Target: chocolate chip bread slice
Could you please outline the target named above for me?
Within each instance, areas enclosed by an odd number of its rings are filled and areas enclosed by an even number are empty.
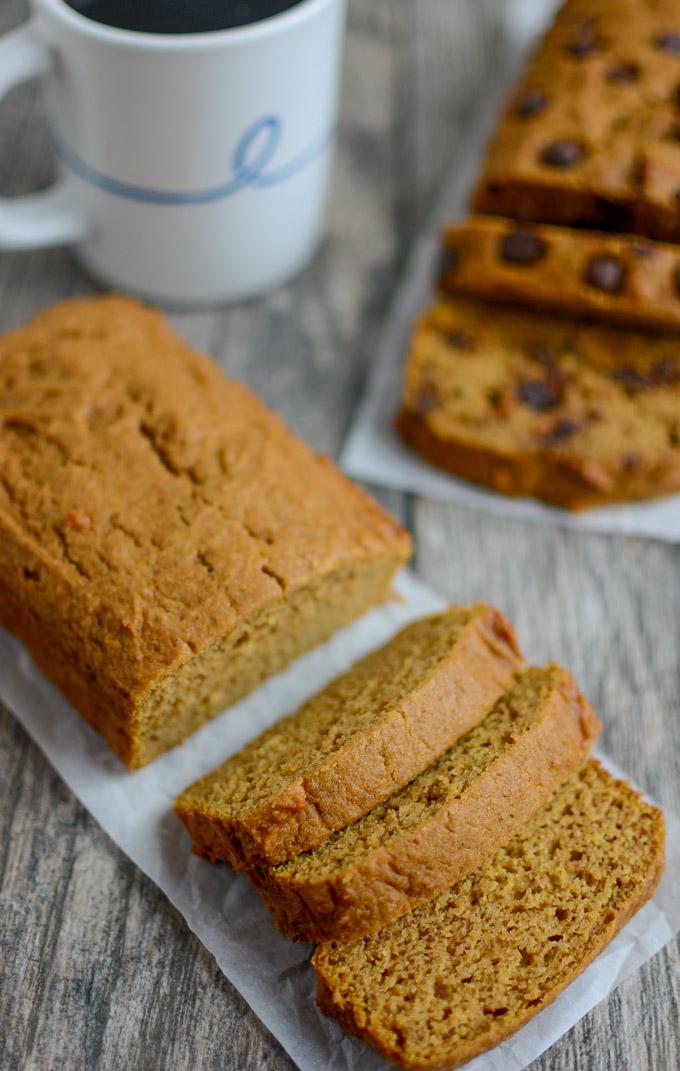
[[[600,728],[599,720],[579,691],[567,670],[555,665],[542,669],[530,667],[498,701],[487,716],[406,787],[353,824],[327,838],[320,846],[278,867],[257,869],[249,875],[265,900],[280,931],[294,939],[312,941],[358,937],[371,932],[458,881],[495,852],[546,802],[555,789],[587,756]]]
[[[594,959],[638,909],[651,897],[664,867],[664,825],[661,813],[647,804],[624,782],[613,779],[596,761],[589,761],[560,787],[547,805],[494,857],[454,887],[375,934],[353,942],[320,944],[312,960],[317,976],[317,1000],[322,1011],[337,1018],[347,1031],[362,1038],[399,1066],[408,1069],[456,1067],[507,1038],[552,1001]]]
[[[457,607],[407,626],[386,645],[365,657],[288,717],[280,721],[212,773],[186,790],[175,803],[175,810],[192,835],[194,851],[213,860],[227,860],[236,868],[259,863],[278,864],[322,842],[328,835],[355,820],[407,783],[488,713],[523,664],[511,626],[499,612],[483,604],[471,607]]]
[[[407,443],[432,462],[458,475],[509,495],[530,495],[571,510],[654,497],[680,490],[680,339],[665,335],[649,335],[608,325],[585,324],[562,317],[460,296],[441,300],[417,323],[407,359],[398,429]]]
[[[475,211],[516,218],[640,234],[666,241],[680,241],[680,146],[677,105],[680,46],[680,20],[675,0],[569,0],[560,8],[554,24],[532,58],[517,90],[512,94],[491,144],[475,197]]]
[[[680,328],[680,246],[646,240],[628,235],[616,235],[552,226],[518,224],[514,221],[488,216],[474,216],[448,227],[444,232],[440,285],[445,291],[567,313],[586,318],[677,332]]]

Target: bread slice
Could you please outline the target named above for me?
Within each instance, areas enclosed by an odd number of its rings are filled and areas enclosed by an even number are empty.
[[[176,811],[192,835],[194,851],[213,860],[227,860],[238,869],[247,864],[278,864],[322,842],[330,833],[351,823],[408,782],[486,715],[523,663],[511,626],[497,610],[482,605],[454,608],[407,626],[384,647],[368,655],[302,706],[298,712],[282,720],[209,775],[186,790],[175,803]]]
[[[613,326],[584,323],[559,316],[459,296],[441,300],[426,313],[416,327],[406,364],[398,428],[406,443],[429,460],[455,474],[509,495],[530,495],[569,509],[583,509],[609,503],[648,498],[680,490],[680,338],[666,335],[649,335]]]
[[[511,1035],[549,1003],[578,976],[653,893],[664,867],[664,825],[661,813],[644,802],[625,782],[616,780],[592,759],[573,774],[529,824],[488,862],[439,897],[373,935],[356,941],[320,945],[312,960],[317,976],[317,998],[320,1008],[401,1067],[409,1069],[456,1067]]]
[[[578,690],[570,674],[560,666],[528,669],[497,702],[490,714],[402,790],[351,825],[331,836],[315,849],[275,868],[256,868],[250,875],[283,933],[295,939],[312,941],[353,938],[369,933],[460,880],[506,843],[547,800],[558,785],[585,759],[600,728],[599,720]]]
[[[443,236],[442,274],[439,281],[443,291],[555,311],[596,320],[637,325],[677,333],[680,328],[680,297],[678,290],[680,259],[677,246],[623,234],[610,234],[556,226],[520,224],[512,220],[488,216],[474,216],[447,227]]]
[[[641,234],[671,242],[680,242],[680,216],[677,203],[678,150],[675,121],[678,79],[678,0],[567,0],[560,5],[553,25],[537,45],[515,91],[510,96],[488,150],[473,198],[475,210],[514,218]]]

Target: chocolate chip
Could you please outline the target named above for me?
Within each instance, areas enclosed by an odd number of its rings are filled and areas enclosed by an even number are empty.
[[[625,470],[631,472],[635,471],[640,468],[641,460],[640,455],[636,453],[631,453],[624,455],[623,462]]]
[[[518,383],[517,393],[522,403],[537,411],[547,411],[557,406],[562,399],[563,391],[560,385],[553,380],[523,380]]]
[[[437,271],[437,282],[443,282],[448,274],[455,270],[459,261],[458,251],[452,247],[446,247],[441,250]]]
[[[424,382],[419,389],[414,401],[414,408],[416,412],[422,415],[426,415],[440,406],[441,400],[436,386],[430,382]]]
[[[568,52],[577,57],[582,58],[590,55],[600,48],[600,41],[591,32],[586,32],[577,37],[567,44],[566,48]]]
[[[658,360],[654,365],[650,377],[652,385],[664,385],[676,382],[679,377],[678,369],[674,361],[669,358],[665,358]]]
[[[637,391],[646,389],[649,385],[647,378],[641,373],[630,366],[620,366],[611,373],[611,378],[628,390]]]
[[[569,418],[564,418],[557,421],[549,431],[540,438],[544,446],[549,447],[561,444],[570,438],[580,430],[580,425],[575,421]]]
[[[547,243],[529,231],[520,229],[512,232],[503,238],[500,245],[500,255],[503,260],[510,263],[524,265],[530,265],[543,258],[547,251]]]
[[[676,290],[680,293],[680,264],[676,267],[673,278]]]
[[[581,146],[574,141],[567,139],[562,139],[552,143],[544,148],[541,154],[541,158],[542,162],[549,166],[559,168],[567,168],[572,166],[579,162],[582,157],[583,153]]]
[[[471,351],[475,349],[475,338],[469,333],[459,329],[454,329],[447,332],[445,336],[448,343],[453,347],[460,350]]]
[[[517,101],[515,108],[515,114],[521,117],[530,117],[539,114],[544,111],[548,104],[548,97],[544,90],[540,89],[531,89],[524,92]]]
[[[662,50],[674,54],[680,54],[680,33],[676,32],[666,32],[658,35],[655,39],[655,45]]]
[[[680,379],[680,371],[675,361],[670,358],[662,358],[657,361],[647,375],[629,366],[622,366],[612,372],[612,378],[623,385],[628,391],[639,391],[658,386],[663,386],[675,383]]]
[[[609,68],[606,75],[607,81],[614,83],[625,84],[634,82],[639,78],[640,70],[636,64],[623,62],[615,64]]]
[[[604,255],[592,258],[588,264],[584,275],[585,281],[591,286],[609,294],[617,294],[622,290],[625,280],[625,268],[619,259],[613,256]]]

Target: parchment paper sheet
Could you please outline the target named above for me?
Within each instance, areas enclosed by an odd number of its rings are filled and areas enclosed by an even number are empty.
[[[139,771],[129,774],[107,748],[34,667],[22,647],[0,629],[0,695],[63,778],[114,841],[162,889],[252,1008],[304,1071],[376,1071],[388,1065],[362,1043],[344,1036],[338,1025],[318,1014],[314,1001],[314,980],[307,949],[276,934],[255,892],[226,866],[214,866],[191,855],[188,835],[170,810],[173,797],[185,786],[207,771],[370,649],[379,645],[408,621],[439,608],[442,602],[411,574],[403,573],[397,586],[401,597],[374,611],[261,687],[256,693],[200,730],[188,742]],[[519,1071],[539,1055],[620,982],[653,955],[680,929],[680,822],[668,815],[668,869],[654,900],[636,916],[602,956],[548,1008],[509,1041],[468,1065],[476,1071]]]
[[[386,317],[372,363],[372,370],[361,405],[357,409],[340,461],[350,475],[380,485],[415,493],[513,519],[554,524],[586,531],[651,537],[674,543],[680,542],[680,495],[644,503],[595,509],[584,514],[575,514],[528,499],[512,499],[458,479],[434,467],[406,448],[392,429],[400,398],[402,368],[414,319],[431,303],[442,225],[467,213],[469,193],[479,169],[485,145],[496,122],[503,90],[497,83],[482,100],[456,145],[452,169],[426,228],[412,251]],[[513,0],[510,9],[515,55],[505,64],[511,84],[521,56],[527,51],[535,35],[541,31],[555,5],[552,0]]]

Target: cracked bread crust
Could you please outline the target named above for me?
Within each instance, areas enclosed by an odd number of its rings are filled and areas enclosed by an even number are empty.
[[[317,1002],[321,1010],[404,1069],[455,1068],[506,1039],[553,1001],[597,956],[653,894],[664,868],[664,822],[661,812],[644,802],[626,782],[618,781],[591,759],[559,788],[547,805],[493,858],[440,896],[372,935],[352,942],[331,942],[319,945],[312,959],[317,979]]]
[[[392,576],[411,550],[406,532],[326,460],[315,455],[242,385],[224,377],[218,366],[177,337],[161,315],[125,298],[108,297],[63,303],[0,340],[0,622],[21,638],[41,668],[131,767],[144,764],[294,658],[388,594]]]
[[[529,221],[564,224],[640,234],[663,241],[680,242],[680,213],[678,209],[680,162],[677,109],[679,25],[676,0],[567,0],[533,57],[516,91],[512,94],[490,146],[474,199],[474,211]]]
[[[610,325],[580,323],[560,316],[458,296],[442,299],[423,316],[415,328],[405,367],[401,409],[396,427],[407,444],[435,464],[459,476],[508,495],[529,495],[572,510],[661,496],[680,490],[680,341],[676,336],[642,334]]]
[[[237,869],[281,863],[321,843],[329,834],[348,825],[410,781],[471,727],[481,721],[524,664],[512,628],[499,611],[483,605],[456,608],[409,625],[387,644],[360,661],[287,718],[280,721],[211,774],[189,787],[175,802],[175,810],[191,834],[193,851],[214,861],[227,860]]]
[[[438,283],[444,292],[545,309],[596,320],[635,325],[644,330],[680,331],[680,249],[674,245],[621,235],[541,225],[527,225],[496,217],[474,216],[447,227],[443,235],[443,272]]]
[[[283,935],[308,942],[351,939],[371,933],[462,879],[511,838],[587,756],[600,730],[599,719],[576,687],[571,675],[560,666],[528,669],[500,699],[490,714],[404,789],[351,826],[328,839],[315,852],[307,853],[282,866],[248,872]]]

